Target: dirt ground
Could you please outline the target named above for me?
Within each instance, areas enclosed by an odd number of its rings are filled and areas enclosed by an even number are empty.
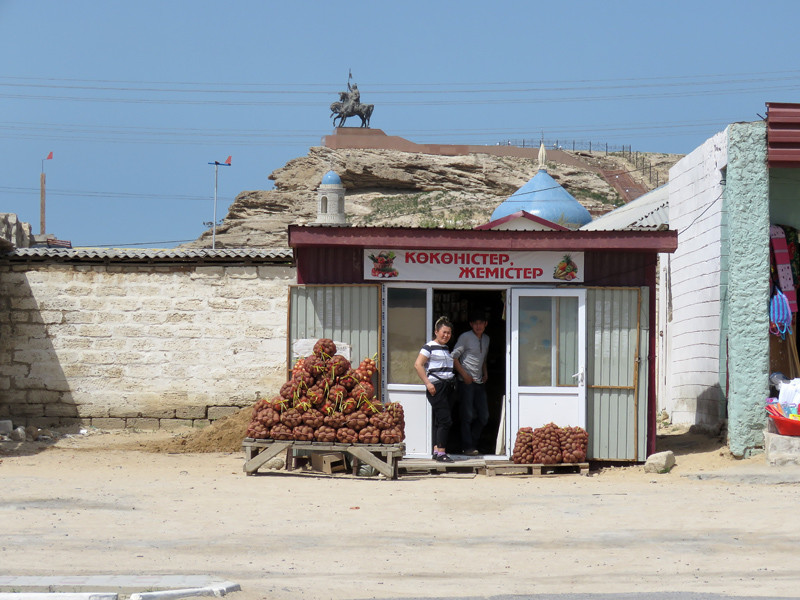
[[[157,574],[210,575],[239,583],[244,589],[231,595],[232,600],[307,598],[392,598],[654,591],[685,591],[793,598],[800,582],[795,556],[800,538],[800,479],[764,478],[787,469],[766,466],[763,456],[736,461],[717,438],[680,429],[663,430],[658,449],[673,449],[678,463],[669,475],[646,474],[641,465],[604,468],[591,474],[544,477],[450,475],[402,477],[398,480],[271,473],[245,477],[240,446],[248,415],[238,415],[205,430],[183,434],[159,432],[89,432],[48,442],[0,443],[0,573],[6,575],[58,575]]]

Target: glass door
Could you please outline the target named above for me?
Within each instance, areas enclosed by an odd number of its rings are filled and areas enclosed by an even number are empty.
[[[511,314],[510,327],[510,407],[510,435],[514,436],[520,427],[540,427],[552,422],[560,426],[575,426],[586,427],[586,396],[585,377],[586,331],[585,289],[511,289],[509,308]],[[513,447],[513,440],[509,439],[509,447]]]
[[[424,387],[413,366],[421,348],[430,338],[429,318],[430,289],[424,288],[386,286],[384,296],[385,332],[383,354],[385,369],[385,397],[390,402],[398,402],[403,406],[406,426],[406,457],[429,457],[431,452],[431,434],[432,418]]]

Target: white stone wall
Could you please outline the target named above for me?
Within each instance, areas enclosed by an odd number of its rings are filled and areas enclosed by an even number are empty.
[[[669,196],[670,228],[678,231],[678,249],[662,264],[661,311],[665,318],[662,324],[663,337],[661,350],[665,353],[664,393],[659,400],[659,408],[668,411],[673,423],[694,424],[715,424],[719,422],[719,406],[723,391],[720,385],[720,349],[721,307],[720,290],[722,261],[723,185],[723,169],[727,163],[727,129],[711,138],[670,169]]]
[[[173,428],[183,426],[201,426],[252,403],[258,395],[275,395],[286,376],[287,286],[295,281],[295,269],[284,266],[146,266],[127,264],[96,265],[51,263],[13,264],[0,267],[0,418],[14,418],[15,424],[32,424],[42,427],[80,423],[105,428]]]
[[[0,240],[7,242],[10,246],[18,248],[25,248],[29,247],[32,233],[30,224],[19,221],[17,215],[13,213],[0,213]]]

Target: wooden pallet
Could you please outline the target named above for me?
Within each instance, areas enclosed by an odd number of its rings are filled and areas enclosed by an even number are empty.
[[[266,463],[283,452],[286,453],[286,469],[290,471],[294,469],[294,451],[303,451],[328,454],[335,453],[346,453],[352,458],[353,474],[356,474],[361,463],[367,464],[375,468],[378,472],[391,479],[397,478],[397,467],[398,461],[405,453],[405,444],[352,444],[300,441],[272,440],[258,440],[250,438],[245,438],[242,445],[245,455],[244,472],[248,475],[253,475]]]
[[[547,476],[567,474],[573,474],[588,475],[589,471],[589,463],[564,463],[548,465],[542,464],[516,464],[512,462],[491,462],[486,464],[485,469],[486,476],[505,475],[518,475]]]
[[[401,472],[409,474],[414,473],[432,473],[461,472],[468,471],[474,473],[482,471],[485,466],[485,461],[481,458],[473,458],[456,460],[452,463],[446,463],[440,462],[427,458],[405,458],[399,461],[398,467]]]

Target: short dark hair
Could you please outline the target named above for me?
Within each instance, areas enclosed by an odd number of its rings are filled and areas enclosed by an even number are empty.
[[[481,321],[488,322],[485,312],[479,311],[471,311],[469,315],[469,322],[472,323],[477,321]]]

